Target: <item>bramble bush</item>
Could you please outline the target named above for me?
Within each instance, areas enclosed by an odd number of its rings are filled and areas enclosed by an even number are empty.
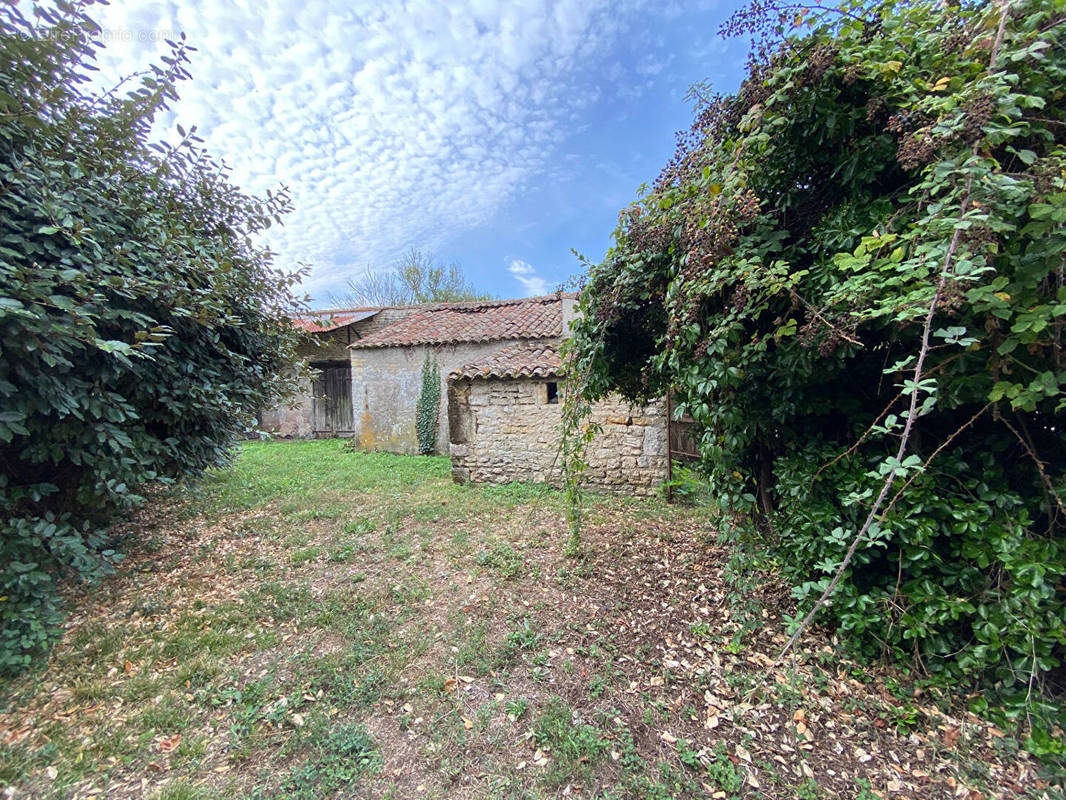
[[[79,6],[58,3],[25,16],[16,5],[0,9],[0,524],[0,671],[22,669],[45,648],[61,620],[58,587],[65,578],[96,579],[118,558],[107,526],[139,501],[143,486],[193,477],[224,462],[256,410],[289,388],[284,367],[294,356],[296,335],[288,321],[295,278],[273,269],[270,255],[251,239],[288,209],[284,193],[257,199],[240,193],[201,148],[192,131],[175,147],[150,140],[152,120],[175,99],[177,82],[186,78],[187,46],[179,42],[164,61],[113,92],[92,89],[89,80],[99,29]]]
[[[588,274],[571,355],[576,407],[615,390],[640,401],[673,390],[679,410],[692,414],[701,431],[702,465],[736,530],[777,565],[805,613],[845,565],[826,615],[862,654],[891,656],[939,679],[996,686],[1028,708],[1062,693],[1066,644],[1066,543],[1063,328],[1066,317],[1066,1],[1009,3],[854,2],[823,10],[768,4],[734,17],[726,31],[756,35],[746,80],[734,96],[712,96],[698,85],[696,119],[656,182],[621,214],[613,248]],[[913,398],[914,422],[897,457]],[[844,561],[850,544],[859,538],[853,561]]]

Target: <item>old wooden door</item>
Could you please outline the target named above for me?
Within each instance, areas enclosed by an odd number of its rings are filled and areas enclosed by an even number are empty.
[[[320,373],[312,385],[313,405],[312,423],[314,435],[321,438],[352,435],[354,430],[351,393],[351,370],[349,362],[320,362],[310,365]]]

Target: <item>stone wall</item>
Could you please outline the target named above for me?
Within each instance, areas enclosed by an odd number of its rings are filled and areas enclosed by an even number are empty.
[[[313,435],[312,424],[313,404],[309,384],[287,403],[262,410],[259,415],[258,426],[260,430],[281,438],[307,438]]]
[[[382,308],[374,316],[356,323],[352,326],[352,340],[375,333],[381,329],[422,309],[420,306],[406,306],[404,307],[394,307]]]
[[[307,438],[313,436],[313,402],[310,382],[301,382],[300,388],[295,396],[285,403],[261,411],[259,417],[259,429],[279,438]],[[347,345],[338,343],[335,336],[327,340],[322,347],[316,346],[305,347],[298,351],[299,358],[305,362],[330,359],[333,352],[332,358],[339,360],[347,357]],[[336,355],[338,350],[342,352],[341,356]]]
[[[313,334],[318,344],[305,346],[298,353],[299,358],[306,363],[321,361],[346,361],[350,359],[349,344],[392,323],[414,312],[416,308],[384,308],[372,317],[322,334]],[[287,403],[263,410],[260,415],[259,425],[261,430],[282,438],[302,438],[311,437],[313,433],[311,384],[308,382],[302,385],[298,394]]]
[[[314,338],[318,342],[318,346],[304,347],[299,352],[299,356],[303,360],[310,363],[322,361],[345,361],[349,358],[348,345],[357,338],[353,331],[360,323],[356,323],[320,334],[315,334]]]
[[[453,381],[449,387],[449,406],[453,476],[458,482],[497,483],[524,481],[561,485],[562,479],[559,446],[562,405],[548,402],[548,379],[476,379]],[[602,425],[602,430],[584,450],[588,465],[583,482],[590,488],[620,493],[644,495],[654,494],[666,477],[666,412],[664,402],[635,408],[622,401],[608,401],[595,404],[591,420]]]
[[[353,404],[356,438],[362,449],[411,454],[418,453],[416,425],[416,406],[421,387],[421,373],[426,351],[426,346],[351,348]],[[437,361],[441,376],[441,404],[438,417],[437,452],[445,454],[449,453],[448,402],[447,375],[453,370],[484,358],[501,350],[521,344],[522,339],[482,343],[467,343],[430,347]],[[554,340],[540,339],[534,341],[545,342]]]

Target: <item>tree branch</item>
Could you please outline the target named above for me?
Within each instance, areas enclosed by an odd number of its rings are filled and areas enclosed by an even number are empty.
[[[935,458],[942,451],[960,434],[971,425],[992,406],[991,402],[983,407],[941,443],[923,464],[921,468],[912,475],[897,492],[887,506],[881,516],[883,520],[908,487],[912,484],[918,475],[922,473]]]
[[[913,388],[910,398],[909,410],[896,455],[896,463],[902,462],[907,449],[917,414],[919,390],[918,386],[923,376],[924,363],[930,349],[930,341],[933,321],[951,271],[951,265],[959,241],[961,230],[956,227],[952,235],[936,290],[929,305],[923,326],[920,349],[913,373]],[[817,614],[826,604],[852,560],[859,545],[866,536],[890,490],[897,473],[897,466],[889,470],[880,491],[861,528],[850,544],[844,558],[829,584],[793,634],[775,660],[773,666],[778,666],[810,625]],[[964,216],[969,205],[970,182],[968,178],[959,216]]]
[[[1004,418],[1000,415],[999,419],[1018,440],[1036,466],[1039,475],[1047,490],[1049,503],[1053,499],[1061,513],[1066,517],[1066,506],[1054,486],[1045,469],[1046,465],[1039,457],[1031,445],[1021,433]]]

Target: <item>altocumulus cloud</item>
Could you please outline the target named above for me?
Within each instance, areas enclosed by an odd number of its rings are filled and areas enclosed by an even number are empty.
[[[163,127],[196,125],[211,151],[226,160],[240,186],[258,193],[285,183],[292,191],[296,211],[267,239],[288,266],[302,260],[315,266],[306,288],[315,294],[341,285],[346,274],[391,262],[411,245],[434,251],[456,232],[483,225],[549,163],[551,155],[595,94],[582,76],[633,17],[641,0],[628,5],[598,0],[496,3],[486,1],[337,3],[278,0],[236,2],[131,0],[97,10],[109,44],[98,64],[109,79],[135,71],[163,52],[162,36],[184,30],[193,46],[192,81],[181,86],[182,99]],[[546,284],[525,262],[513,261],[509,269],[530,293],[541,293]]]

